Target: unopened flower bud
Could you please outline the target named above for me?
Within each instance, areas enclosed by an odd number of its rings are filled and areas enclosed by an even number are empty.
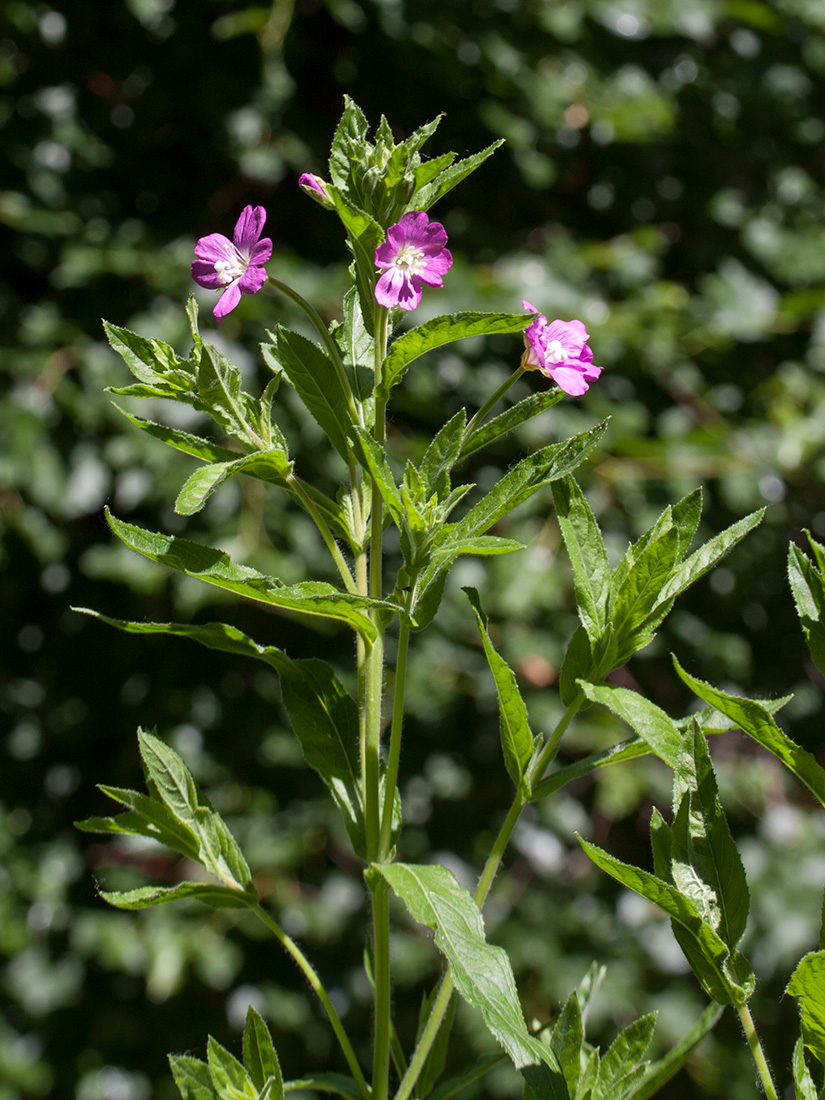
[[[304,173],[299,177],[299,186],[315,201],[326,209],[332,209],[335,205],[327,190],[327,183],[315,175]]]

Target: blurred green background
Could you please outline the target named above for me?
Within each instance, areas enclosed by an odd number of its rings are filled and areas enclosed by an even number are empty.
[[[270,1021],[286,1075],[342,1065],[288,958],[230,912],[173,906],[136,915],[107,910],[95,885],[174,880],[180,869],[160,851],[105,843],[73,830],[73,820],[111,810],[95,782],[140,787],[135,726],[153,727],[181,751],[241,840],[264,895],[317,963],[358,1043],[369,1039],[360,868],[284,722],[274,675],[176,640],[126,637],[68,610],[78,604],[127,619],[224,618],[297,656],[321,653],[350,675],[350,637],[216,600],[215,593],[156,569],[116,546],[101,517],[105,502],[126,520],[218,543],[238,558],[291,581],[328,570],[314,530],[257,482],[227,484],[197,518],[176,517],[171,504],[192,463],[129,427],[103,389],[127,383],[126,369],[102,341],[100,316],[187,349],[184,305],[194,240],[211,231],[229,233],[243,204],[265,204],[275,272],[334,318],[348,264],[337,223],[296,188],[302,170],[320,173],[346,93],[376,122],[385,112],[399,136],[446,111],[428,152],[470,154],[502,136],[508,144],[436,209],[456,260],[444,290],[427,292],[415,319],[464,308],[517,309],[523,296],[549,316],[584,318],[603,377],[584,399],[562,403],[478,463],[473,478],[488,486],[524,451],[611,416],[606,446],[581,476],[615,555],[668,504],[701,483],[705,493],[704,537],[766,504],[764,525],[677,605],[656,643],[618,677],[678,716],[692,704],[668,661],[671,650],[696,675],[754,696],[796,693],[782,724],[812,752],[821,748],[822,682],[807,657],[783,573],[787,544],[806,528],[825,538],[825,5],[817,0],[283,0],[268,6],[221,0],[110,0],[106,4],[7,0],[0,18],[0,371],[0,597],[5,655],[0,668],[0,1099],[163,1100],[176,1094],[165,1066],[166,1051],[204,1053],[207,1031],[238,1053],[245,1006],[253,1002]],[[499,756],[495,697],[461,584],[478,585],[500,650],[520,672],[537,730],[548,730],[559,710],[554,684],[573,621],[570,572],[547,498],[539,496],[518,512],[507,534],[529,543],[523,554],[458,566],[435,626],[414,641],[404,772],[405,858],[440,859],[471,883],[509,791]],[[595,957],[609,966],[588,1027],[603,1044],[640,1012],[659,1008],[658,1050],[669,1048],[703,1007],[703,995],[683,964],[666,922],[597,875],[573,838],[577,830],[625,858],[647,861],[650,806],[669,804],[669,776],[653,763],[631,763],[570,790],[526,819],[487,917],[488,933],[511,951],[528,1017],[552,1016]],[[797,959],[816,945],[825,864],[822,819],[773,763],[732,733],[713,742],[723,799],[744,855],[754,900],[747,943],[760,983],[753,1007],[779,1081],[786,1083],[797,1008],[780,994]],[[499,338],[432,355],[410,371],[392,409],[391,447],[415,455],[449,413],[478,406],[517,363],[518,341]],[[726,1018],[665,1095],[743,1100],[753,1095],[753,1071],[736,1025]],[[289,303],[265,292],[248,299],[213,333],[211,295],[199,292],[204,330],[245,369],[251,389],[266,382],[256,345],[277,320],[301,326]],[[404,1042],[414,1032],[420,974],[438,975],[434,949],[399,915],[396,1003]],[[315,427],[282,388],[282,422],[307,478],[332,479]],[[626,732],[591,709],[573,731],[571,753],[609,744]],[[477,1017],[459,1013],[454,1059],[475,1058],[491,1045]],[[487,1081],[487,1096],[511,1097],[519,1083],[507,1070]],[[530,374],[514,396],[543,384]]]

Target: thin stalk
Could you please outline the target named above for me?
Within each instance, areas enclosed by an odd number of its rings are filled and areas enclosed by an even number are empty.
[[[291,488],[291,492],[296,496],[315,523],[338,569],[345,586],[350,593],[354,594],[358,593],[357,585],[350,569],[329,527],[309,495],[291,472],[286,479]]]
[[[394,1100],[407,1100],[412,1092],[446,1013],[453,988],[452,974],[448,970],[421,1037]],[[482,908],[496,875],[505,851],[522,811],[529,801],[529,796],[519,790],[503,823],[481,875],[474,898],[478,907]],[[574,716],[583,704],[584,696],[580,691],[565,712],[542,751],[535,760],[528,773],[527,792],[540,777],[554,755],[560,740]],[[774,1094],[768,1100],[777,1100]]]
[[[372,891],[372,902],[374,937],[375,1024],[374,1031],[374,1055],[372,1085],[373,1100],[387,1100],[389,1075],[391,1028],[391,1004],[389,913],[389,886],[383,876],[378,876]]]
[[[763,1050],[757,1034],[753,1019],[746,1004],[736,1006],[754,1061],[762,1083],[767,1100],[778,1100],[777,1094]]]
[[[465,431],[464,437],[465,441],[469,439],[477,427],[487,414],[517,380],[525,373],[523,369],[520,365],[514,372],[493,394],[476,413],[469,422]]]
[[[379,861],[386,860],[389,853],[394,802],[399,769],[405,695],[406,671],[410,632],[410,623],[406,618],[401,621],[399,633],[395,676],[392,721],[385,782],[384,801],[381,822],[379,849]]]
[[[270,930],[295,961],[313,990],[320,999],[363,1100],[371,1100],[371,1091],[364,1077],[349,1039],[339,1017],[316,972],[296,943],[283,931],[277,922],[256,902],[252,909],[259,918]]]
[[[322,319],[312,305],[297,292],[286,284],[269,275],[266,281],[286,295],[304,311],[321,338],[331,358],[348,401],[350,414],[360,426],[364,426],[363,413],[361,407],[354,401],[339,350]]]

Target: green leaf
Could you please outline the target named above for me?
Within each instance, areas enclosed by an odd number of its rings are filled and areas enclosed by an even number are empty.
[[[706,965],[706,972],[696,974],[711,997],[722,1003],[744,1003],[752,990],[752,974],[747,984],[743,984],[739,970],[743,969],[741,957],[731,951],[709,924],[703,921],[693,902],[673,886],[646,871],[625,863],[579,837],[582,847],[593,862],[623,885],[644,897],[670,916],[676,933],[678,925],[684,941],[689,943]]]
[[[796,607],[810,653],[820,671],[825,670],[825,578],[804,553],[792,543],[789,547],[788,564],[788,576]],[[812,546],[816,545],[809,533],[808,538]]]
[[[405,371],[414,360],[434,349],[463,338],[481,335],[506,334],[523,331],[534,317],[530,314],[488,313],[471,311],[448,315],[438,316],[403,334],[392,345],[384,363],[381,388],[386,393],[399,382]]]
[[[520,694],[514,673],[492,645],[487,632],[487,619],[481,607],[477,589],[465,586],[464,591],[474,609],[487,659],[495,682],[500,714],[500,734],[505,763],[508,773],[519,792],[529,798],[529,787],[526,780],[527,772],[533,753],[533,735],[530,729],[527,708]]]
[[[210,1035],[208,1039],[207,1052],[208,1064],[214,1088],[221,1100],[258,1100],[258,1092],[249,1075],[240,1062],[215,1040]]]
[[[269,1030],[265,1022],[251,1004],[247,1012],[243,1036],[243,1044],[244,1066],[259,1094],[270,1081],[267,1100],[284,1100],[284,1085],[279,1062],[274,1048]]]
[[[403,524],[405,515],[404,503],[388,462],[385,449],[379,446],[369,431],[356,427],[351,431],[356,447],[356,452],[359,462],[368,470],[373,482],[377,486],[395,524],[399,527]]]
[[[579,486],[571,475],[554,481],[552,488],[556,512],[573,571],[579,613],[592,647],[596,647],[604,635],[611,592],[610,567],[601,533],[591,510]]]
[[[706,573],[752,530],[761,522],[765,511],[764,507],[745,517],[708,541],[676,569],[671,579],[662,591],[659,606],[665,605],[684,591]]]
[[[559,402],[566,395],[559,387],[538,392],[526,398],[489,421],[481,425],[464,439],[461,450],[462,459],[482,449],[495,440],[502,437],[530,419]]]
[[[793,996],[800,998],[800,1008],[802,1039],[805,1045],[821,1063],[825,1063],[825,951],[817,951],[804,956],[796,968],[786,988],[786,992]]]
[[[258,447],[263,443],[251,425],[253,411],[251,398],[242,391],[240,370],[217,348],[209,344],[203,344],[204,352],[197,375],[197,394],[201,408],[205,409],[227,434],[236,438],[248,445],[250,441]]]
[[[345,691],[331,667],[320,659],[312,658],[303,660],[282,662],[278,670],[281,680],[283,702],[300,743],[306,762],[317,771],[327,785],[343,816],[354,849],[363,859],[366,847],[362,797],[360,788],[359,735],[358,707],[351,696]]]
[[[204,582],[256,601],[285,609],[342,621],[355,628],[370,644],[376,636],[376,628],[362,610],[374,606],[397,610],[397,606],[343,592],[324,582],[302,582],[288,587],[276,578],[263,575],[253,569],[232,563],[227,554],[191,541],[146,530],[117,519],[107,509],[106,518],[114,533],[129,547],[148,559],[184,573]]]
[[[153,437],[176,449],[207,462],[232,462],[239,458],[238,453],[213,442],[180,429],[174,428],[135,416],[116,404],[114,406],[132,424]]]
[[[215,907],[232,908],[247,908],[250,903],[250,898],[236,889],[214,885],[186,881],[171,887],[147,886],[123,892],[100,891],[100,896],[112,906],[127,910],[136,910],[155,906],[169,902],[191,897]]]
[[[381,227],[373,217],[336,189],[331,189],[330,193],[335,203],[336,211],[346,230],[348,243],[355,261],[355,274],[356,286],[365,327],[370,336],[374,335],[374,319],[376,304],[374,296],[374,289],[378,274],[375,264],[375,250],[385,237]]]
[[[675,528],[671,527],[658,537],[647,544],[642,552],[636,556],[632,567],[617,588],[612,619],[617,638],[617,648],[620,655],[617,659],[620,663],[627,648],[631,653],[635,651],[633,635],[639,628],[650,627],[649,619],[653,610],[664,605],[661,595],[673,575],[681,548],[680,532]]]
[[[460,886],[452,873],[442,866],[397,864],[374,865],[368,874],[381,874],[406,905],[412,918],[435,931],[435,942],[449,963],[456,988],[468,1003],[480,1009],[486,1025],[508,1054],[517,1068],[542,1064],[548,1067],[552,1079],[559,1082],[558,1097],[564,1097],[567,1093],[558,1063],[550,1048],[529,1034],[522,1015],[511,965],[504,950],[486,942],[481,914],[471,895]]]
[[[159,371],[164,374],[164,368],[181,362],[169,345],[161,341],[143,337],[126,329],[112,324],[104,320],[103,325],[110,346],[121,356],[131,372],[138,380],[148,385],[154,385],[158,379]]]
[[[456,556],[463,554],[486,556],[500,555],[525,549],[525,544],[509,539],[497,536],[477,536],[460,539],[452,539],[446,543],[437,547],[433,552],[435,561],[448,556],[452,562]]]
[[[345,1075],[333,1072],[319,1072],[297,1079],[292,1080],[284,1083],[284,1092],[303,1090],[315,1092],[328,1092],[344,1097],[344,1100],[362,1100],[362,1094],[353,1080]]]
[[[276,346],[277,357],[287,377],[298,393],[306,407],[345,461],[349,459],[350,451],[348,436],[354,425],[350,412],[352,405],[351,395],[344,390],[339,374],[331,360],[314,342],[279,325],[274,335],[269,334]]]
[[[119,814],[117,818],[92,818],[76,823],[76,827],[86,832],[138,835],[152,838],[191,859],[199,860],[199,846],[196,835],[188,826],[179,821],[162,802],[134,791],[99,785],[99,789],[109,797],[128,807],[131,812]]]
[[[192,777],[179,755],[156,736],[139,729],[138,736],[141,757],[152,785],[173,815],[192,830],[198,840],[200,861],[229,887],[256,897],[249,868],[239,848],[223,822],[196,786]]]
[[[825,771],[813,756],[794,742],[778,727],[765,707],[753,700],[729,695],[692,676],[685,671],[674,657],[674,665],[679,676],[700,698],[727,716],[745,733],[770,752],[807,786],[819,801],[825,806]]]
[[[443,1072],[445,1066],[455,1013],[456,999],[452,997],[441,1025],[427,1056],[416,1085],[416,1095],[423,1097],[430,1097],[434,1087]],[[435,989],[431,995],[424,994],[420,1008],[418,1032],[416,1038],[416,1046],[423,1031],[438,993]]]
[[[463,438],[466,425],[466,411],[462,408],[443,426],[430,443],[420,463],[419,470],[425,496],[435,494],[442,500],[450,491],[450,472],[460,456]]]
[[[579,682],[595,680],[605,675],[608,670],[602,666],[602,661],[594,656],[585,627],[580,624],[574,632],[567,646],[559,677],[559,689],[561,700],[565,706],[569,706],[583,693]]]
[[[598,1080],[598,1084],[593,1093],[593,1100],[618,1100],[628,1094],[628,1088],[644,1075],[645,1069],[642,1060],[652,1038],[656,1020],[656,1013],[650,1013],[634,1021],[616,1037],[600,1061]]]
[[[268,450],[237,458],[232,461],[207,464],[194,471],[183,485],[175,503],[175,510],[178,514],[191,515],[201,510],[212,493],[227,480],[239,474],[244,473],[267,481],[284,484],[287,476],[291,473],[292,465],[283,451],[273,448]]]
[[[595,427],[572,437],[562,443],[550,445],[528,456],[507,472],[492,490],[482,498],[444,538],[445,542],[485,533],[492,526],[543,486],[565,476],[583,462],[599,441],[607,425],[605,421]]]
[[[414,195],[415,209],[426,211],[433,205],[474,171],[503,143],[503,139],[495,142],[480,152],[462,160],[448,168],[431,183],[420,188]]]
[[[550,1045],[558,1061],[564,1075],[568,1090],[571,1096],[576,1096],[582,1069],[582,1048],[584,1037],[582,1014],[576,990],[574,990],[565,1004],[554,1026],[550,1041]]]
[[[819,1094],[806,1063],[804,1055],[804,1044],[800,1038],[795,1043],[792,1060],[792,1068],[795,1090],[795,1100],[818,1100]]]
[[[629,1095],[628,1100],[648,1100],[658,1094],[662,1087],[679,1071],[690,1056],[715,1025],[723,1013],[723,1005],[711,1004],[704,1011],[690,1030],[663,1058],[649,1066],[641,1083],[637,1085]]]
[[[207,1064],[201,1060],[187,1055],[169,1055],[168,1058],[173,1077],[183,1100],[215,1100],[216,1094],[212,1086],[212,1081]]]
[[[361,152],[362,156],[369,127],[366,117],[358,106],[349,96],[344,95],[345,108],[333,138],[329,162],[330,177],[336,186],[346,190],[351,186],[353,161]]]
[[[651,750],[672,768],[676,767],[682,749],[683,739],[679,730],[671,718],[660,708],[637,692],[608,685],[595,685],[580,681],[580,687],[587,698],[606,707],[633,728]]]

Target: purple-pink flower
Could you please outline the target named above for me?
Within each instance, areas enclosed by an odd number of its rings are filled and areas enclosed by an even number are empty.
[[[563,390],[570,395],[579,396],[587,391],[591,382],[599,378],[602,368],[593,365],[593,354],[587,342],[589,338],[585,325],[579,319],[567,322],[557,319],[550,322],[527,301],[522,301],[523,309],[538,314],[525,331],[524,337],[526,349],[522,357],[521,365],[526,370],[538,370],[549,377]]]
[[[195,259],[191,266],[192,276],[199,285],[209,289],[224,289],[213,310],[218,322],[238,304],[242,293],[252,294],[260,290],[266,280],[264,265],[270,258],[272,251],[272,241],[268,238],[260,239],[267,214],[262,206],[254,207],[247,205],[241,213],[234,230],[234,242],[218,232],[199,239],[195,247]]]
[[[403,215],[400,222],[388,228],[387,240],[376,248],[375,257],[376,266],[385,270],[376,284],[375,297],[379,304],[386,307],[398,306],[406,310],[412,310],[419,304],[422,296],[421,283],[436,287],[443,286],[442,276],[451,268],[453,258],[446,247],[447,235],[441,223],[430,222],[427,214],[421,211],[412,211]]]

